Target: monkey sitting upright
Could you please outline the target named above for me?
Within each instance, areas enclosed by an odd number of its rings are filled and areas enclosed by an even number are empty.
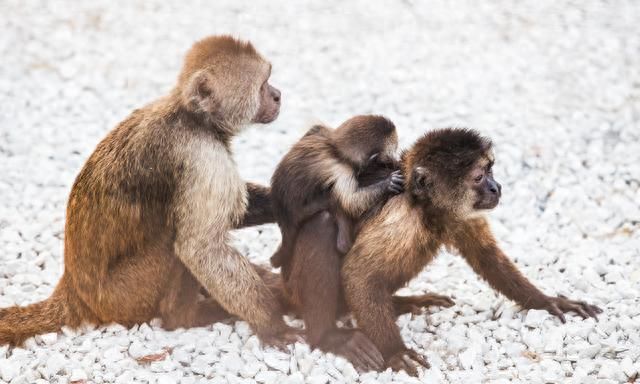
[[[345,257],[342,269],[344,293],[348,306],[356,318],[358,326],[382,354],[386,365],[395,370],[403,369],[411,375],[417,375],[416,363],[428,366],[424,358],[405,346],[395,321],[396,317],[393,293],[412,279],[432,260],[443,245],[458,250],[477,274],[481,275],[494,288],[527,309],[545,309],[565,322],[564,312],[573,311],[586,318],[601,312],[598,307],[579,301],[570,300],[562,296],[547,296],[526,279],[499,248],[486,220],[480,213],[496,206],[501,195],[501,186],[493,179],[492,166],[494,162],[491,142],[474,131],[465,129],[443,129],[430,132],[416,142],[403,157],[403,169],[407,180],[404,194],[390,198],[380,210],[364,221],[353,246]]]
[[[27,306],[0,309],[0,344],[19,344],[35,334],[58,331],[63,325],[77,327],[83,323],[106,324],[114,322],[129,326],[160,317],[165,328],[203,326],[234,314],[247,321],[263,343],[279,345],[298,339],[298,332],[284,322],[278,300],[268,288],[255,266],[231,245],[228,232],[241,226],[273,221],[267,188],[245,183],[239,175],[231,150],[231,139],[250,123],[270,123],[279,115],[281,93],[269,83],[271,64],[249,43],[226,36],[211,36],[198,42],[188,51],[176,85],[169,94],[133,112],[102,140],[85,164],[73,184],[68,202],[64,239],[64,273],[52,296],[44,301]],[[199,301],[201,286],[211,297]]]
[[[295,144],[278,165],[272,177],[271,184],[272,190],[271,195],[274,214],[282,234],[281,245],[271,259],[272,265],[278,267],[287,264],[290,258],[300,224],[319,211],[330,209],[338,221],[337,249],[344,254],[351,247],[351,221],[359,216],[375,204],[391,195],[402,192],[404,180],[399,171],[394,172],[380,182],[364,187],[359,187],[357,177],[359,172],[373,163],[384,165],[394,161],[397,148],[397,134],[394,124],[383,116],[361,115],[349,119],[334,130],[325,126],[317,125],[311,128],[303,138]]]

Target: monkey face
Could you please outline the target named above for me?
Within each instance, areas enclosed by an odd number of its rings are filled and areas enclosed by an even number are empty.
[[[281,103],[281,92],[276,88],[269,84],[267,78],[261,86],[259,92],[259,108],[252,120],[253,123],[261,123],[265,124],[273,121],[278,117]]]
[[[470,189],[475,192],[475,196],[473,206],[473,210],[481,210],[492,209],[496,207],[501,196],[501,186],[493,177],[492,167],[494,162],[485,158],[476,165],[469,174],[466,179],[466,183]]]

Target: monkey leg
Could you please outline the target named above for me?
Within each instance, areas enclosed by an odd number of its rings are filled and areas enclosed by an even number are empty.
[[[341,296],[340,269],[342,259],[335,246],[337,231],[335,222],[329,212],[324,211],[313,217],[300,228],[294,250],[286,285],[298,312],[305,322],[307,340],[311,346],[343,356],[360,370],[374,370],[381,369],[384,363],[382,356],[372,342],[360,332],[355,330],[341,330],[336,327],[336,319],[340,309]]]
[[[150,321],[157,315],[157,306],[162,294],[172,277],[176,260],[172,253],[166,245],[159,241],[158,245],[141,250],[136,253],[123,257],[109,265],[105,262],[96,266],[96,257],[75,257],[72,263],[67,263],[65,267],[70,277],[69,282],[77,296],[87,309],[95,315],[97,322],[102,324],[114,322],[127,326]]]
[[[353,244],[353,235],[352,237],[353,226],[350,218],[346,216],[344,212],[340,209],[336,209],[334,213],[337,225],[337,239],[336,246],[339,252],[343,255],[347,253]]]
[[[275,273],[260,265],[252,264],[254,268],[265,284],[280,304],[282,313],[291,312],[291,311],[295,312],[295,308],[286,291],[280,274]]]
[[[394,295],[392,298],[395,311],[397,316],[408,313],[418,314],[425,308],[431,306],[452,307],[455,303],[453,300],[447,296],[430,293],[427,294],[414,296],[402,296]]]
[[[271,258],[271,264],[275,267],[280,267],[285,264],[289,263],[298,234],[301,225],[310,218],[328,208],[329,203],[327,197],[321,196],[307,204],[302,206],[300,210],[294,213],[295,216],[288,218],[288,219],[278,223],[280,227],[282,236],[281,243],[278,249]]]
[[[368,336],[383,356],[386,367],[390,367],[394,370],[405,370],[409,375],[418,376],[417,365],[429,366],[424,358],[404,345],[399,329],[396,323],[396,307],[394,302],[398,302],[385,287],[379,276],[366,273],[372,270],[363,257],[358,253],[360,249],[357,244],[351,250],[342,267],[342,276],[346,301],[363,333]]]
[[[307,331],[307,340],[314,347],[319,344],[324,334],[329,330],[335,328],[340,290],[340,278],[339,274],[340,258],[335,249],[336,230],[334,221],[330,213],[325,211],[310,219],[300,228],[289,267],[289,273],[285,284],[305,323]]]
[[[158,307],[158,315],[162,319],[164,328],[170,330],[178,328],[187,328],[205,326],[220,321],[228,319],[232,317],[221,305],[211,298],[199,299],[199,293],[201,286],[194,277],[181,262],[175,261],[180,264],[176,267],[175,278],[170,281]]]
[[[299,340],[301,332],[286,325],[283,319],[280,304],[251,264],[249,260],[226,242],[226,238],[215,238],[207,241],[201,249],[202,243],[190,244],[188,250],[195,250],[189,265],[189,269],[200,283],[206,288],[212,299],[221,305],[229,313],[235,315],[248,322],[263,343],[283,348],[287,344]]]

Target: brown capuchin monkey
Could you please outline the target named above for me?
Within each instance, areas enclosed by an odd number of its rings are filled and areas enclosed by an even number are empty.
[[[240,178],[230,147],[231,139],[251,123],[267,124],[278,118],[281,100],[281,93],[269,83],[271,65],[251,44],[228,36],[212,36],[195,43],[187,53],[176,85],[169,94],[131,113],[102,140],[86,162],[73,184],[68,202],[64,239],[64,274],[50,298],[24,307],[0,309],[0,344],[21,344],[25,339],[40,333],[55,332],[63,326],[77,327],[84,322],[98,324],[119,323],[127,327],[159,317],[166,329],[207,325],[233,314],[248,322],[261,341],[278,346],[297,340],[299,332],[286,325],[278,299],[261,278],[266,272],[254,265],[231,245],[228,232],[238,227],[273,222],[268,188],[246,183]],[[198,296],[202,286],[210,297],[203,299]]]
[[[395,126],[391,121],[381,116],[369,115],[362,115],[351,118],[335,129],[320,125],[313,126],[291,149],[284,157],[276,168],[271,181],[271,196],[274,213],[282,234],[281,246],[271,258],[272,266],[277,267],[287,264],[290,260],[298,229],[303,222],[322,210],[330,210],[338,222],[337,248],[341,252],[345,254],[352,244],[352,227],[351,222],[375,204],[401,192],[404,182],[400,171],[393,172],[385,179],[362,188],[358,183],[358,175],[365,167],[392,163],[395,159],[398,144]]]
[[[404,370],[411,375],[417,375],[417,364],[428,366],[424,358],[404,345],[396,321],[396,297],[392,294],[413,279],[437,254],[442,246],[458,250],[474,270],[495,289],[527,309],[545,309],[565,322],[564,312],[573,311],[584,318],[595,317],[601,311],[598,307],[561,296],[548,296],[535,287],[516,267],[499,248],[486,219],[481,213],[494,208],[498,203],[501,193],[501,185],[494,180],[492,169],[494,161],[491,142],[474,131],[466,129],[442,129],[429,132],[417,141],[403,156],[402,167],[406,178],[405,193],[391,198],[379,209],[364,221],[353,246],[345,257],[341,272],[346,301],[356,320],[359,328],[373,343],[382,355],[386,366],[396,370]]]

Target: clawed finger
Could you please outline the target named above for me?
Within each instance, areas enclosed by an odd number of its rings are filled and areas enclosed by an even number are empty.
[[[412,350],[408,352],[410,353],[409,354],[412,359],[417,362],[424,367],[428,369],[430,368],[430,365],[425,358],[416,352]]]
[[[438,299],[439,303],[437,305],[444,307],[451,307],[451,306],[455,305],[455,303],[451,298],[447,297],[443,297],[443,298]]]
[[[384,359],[382,355],[374,345],[368,339],[364,338],[363,342],[358,344],[358,349],[367,360],[372,370],[377,370],[381,369],[384,365]]]
[[[584,319],[588,318],[589,316],[589,314],[585,311],[581,305],[572,305],[574,306],[570,309],[572,310],[582,317]]]
[[[410,357],[409,356],[403,355],[402,357],[403,369],[406,371],[408,375],[413,376],[417,376],[418,374],[417,369],[414,363]]]
[[[597,320],[597,312],[596,308],[593,307],[595,306],[588,305],[584,307],[589,316]]]
[[[563,324],[566,323],[566,319],[563,313],[555,303],[553,303],[548,310],[551,313],[560,319]]]
[[[356,353],[347,352],[342,355],[349,361],[350,361],[357,371],[361,372],[365,372],[375,370],[372,366],[370,361],[369,361],[363,356]]]

